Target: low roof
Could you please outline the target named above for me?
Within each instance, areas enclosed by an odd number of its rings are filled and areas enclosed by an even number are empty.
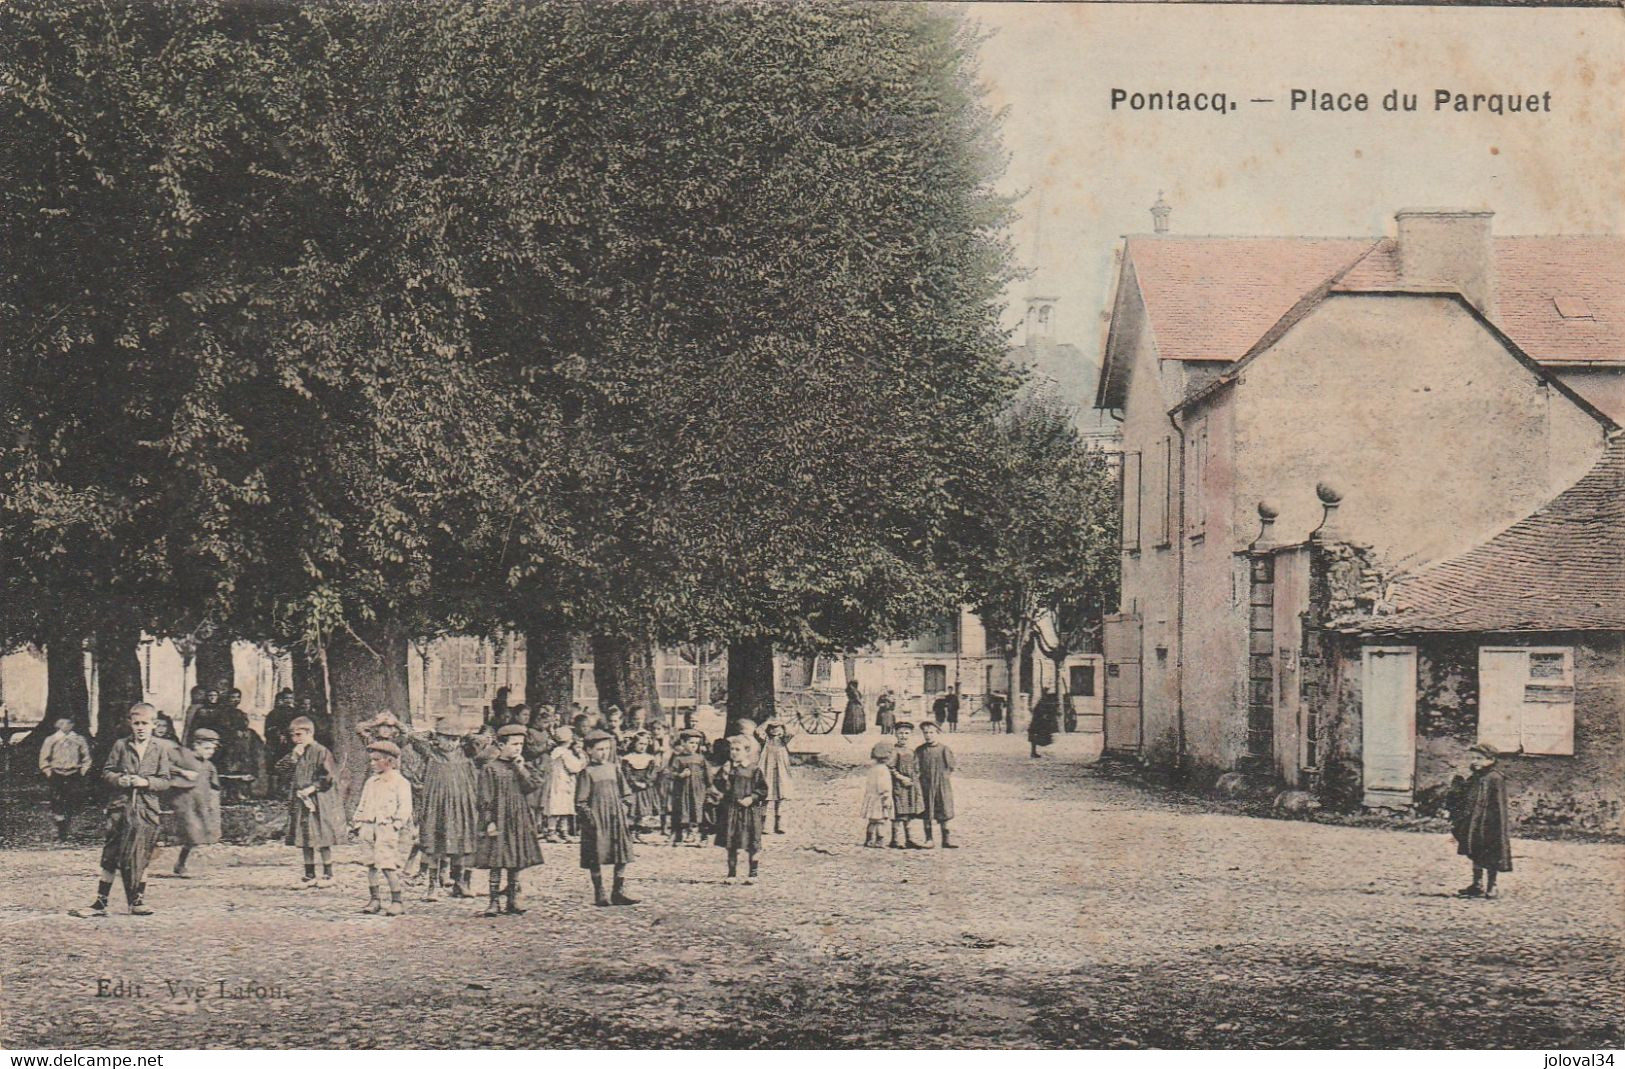
[[[1575,630],[1625,630],[1625,435],[1612,438],[1598,462],[1582,479],[1540,509],[1468,552],[1427,566],[1398,584],[1391,598],[1396,610],[1390,615],[1340,620],[1341,629],[1371,633],[1556,631]]]

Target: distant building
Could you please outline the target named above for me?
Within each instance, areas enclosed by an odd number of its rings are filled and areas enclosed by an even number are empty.
[[[1099,362],[1086,356],[1077,345],[1056,340],[1054,332],[1057,298],[1046,296],[1027,297],[1027,307],[1022,329],[1024,341],[1010,350],[1010,359],[1018,366],[1030,369],[1032,376],[1031,388],[1047,395],[1074,410],[1074,424],[1084,439],[1115,452],[1120,435],[1120,424],[1106,411],[1093,407],[1093,400],[1097,393],[1100,374]]]

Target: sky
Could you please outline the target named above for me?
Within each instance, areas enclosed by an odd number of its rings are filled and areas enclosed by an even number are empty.
[[[1006,190],[1023,194],[1015,237],[1018,257],[1035,275],[1011,292],[1013,326],[1028,295],[1058,296],[1056,336],[1098,361],[1114,270],[1113,250],[1123,234],[1151,231],[1150,207],[1160,192],[1172,209],[1170,231],[1179,234],[1376,236],[1391,232],[1394,210],[1415,207],[1489,208],[1498,234],[1622,233],[1625,225],[1625,14],[1611,9],[1564,10],[1079,3],[967,4],[966,16],[993,34],[981,50],[980,70],[991,104],[1007,110],[1003,130],[1009,161]],[[1111,110],[1111,90],[1227,93],[1240,107],[1227,113]],[[1490,114],[1432,110],[1438,88],[1472,94],[1550,94],[1551,113]],[[1363,113],[1289,111],[1292,89],[1368,93],[1370,110]],[[1386,113],[1380,100],[1392,88],[1418,96],[1416,112]]]

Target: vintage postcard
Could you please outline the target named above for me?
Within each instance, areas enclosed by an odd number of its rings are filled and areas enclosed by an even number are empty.
[[[0,7],[0,340],[0,857],[10,890],[0,948],[0,1038],[16,1065],[161,1067],[280,1051],[672,1049],[1158,1050],[1172,1062],[1220,1049],[1518,1051],[1548,1067],[1610,1067],[1621,1037],[1625,908],[1625,23],[1616,7],[501,0],[482,4],[37,0]]]

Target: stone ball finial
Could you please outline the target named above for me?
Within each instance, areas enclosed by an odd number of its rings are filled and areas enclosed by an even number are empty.
[[[1315,488],[1317,496],[1323,505],[1330,506],[1339,504],[1343,495],[1327,482],[1319,482]]]
[[[1257,508],[1257,512],[1260,518],[1265,521],[1272,521],[1278,518],[1279,514],[1279,507],[1272,501],[1266,499],[1258,501]]]

